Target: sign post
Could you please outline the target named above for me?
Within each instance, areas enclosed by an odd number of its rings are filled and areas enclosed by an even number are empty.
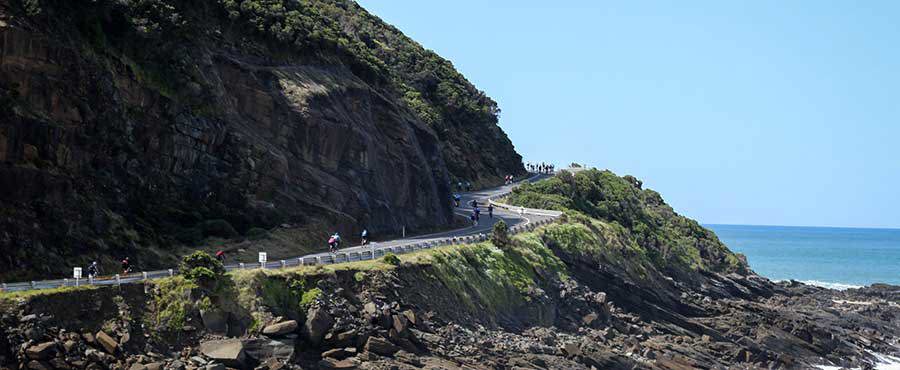
[[[259,260],[261,270],[266,268],[267,257],[267,253],[265,252],[259,252]]]
[[[74,267],[73,272],[73,276],[75,280],[75,286],[78,287],[79,285],[80,280],[82,276],[82,268],[80,267]]]

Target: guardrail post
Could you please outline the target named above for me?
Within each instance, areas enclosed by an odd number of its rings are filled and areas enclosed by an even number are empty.
[[[146,272],[142,272],[142,276],[143,280],[148,280],[148,273]]]
[[[94,280],[93,276],[89,275],[88,280],[89,285],[93,285],[94,284],[93,280]]]
[[[6,283],[2,283],[2,289],[3,291],[7,291],[8,289],[8,287]]]
[[[281,264],[282,268],[286,268],[287,266],[287,262],[284,260],[279,261],[281,262]]]
[[[244,268],[245,270],[245,263],[239,263],[239,268],[243,270]]]
[[[30,284],[31,288],[34,289],[36,285],[36,282],[35,281],[31,281]]]
[[[121,285],[120,279],[120,275],[118,274],[116,274],[115,277],[116,285]]]
[[[174,270],[172,269],[168,269],[169,276],[172,277],[174,276]]]
[[[68,286],[68,279],[66,278],[64,278],[63,283],[63,287]]]
[[[321,256],[316,256],[316,262],[317,266],[319,264],[321,264]]]

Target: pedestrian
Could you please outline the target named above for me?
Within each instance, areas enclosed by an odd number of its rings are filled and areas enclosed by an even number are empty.
[[[488,208],[488,213],[490,218],[492,219],[493,217],[493,210],[494,208],[492,203],[489,203]]]

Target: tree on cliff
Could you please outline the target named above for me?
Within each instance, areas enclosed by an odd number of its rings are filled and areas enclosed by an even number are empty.
[[[511,242],[510,238],[507,224],[503,220],[499,220],[493,227],[491,238],[491,242],[496,246],[501,249],[506,249],[510,246]]]

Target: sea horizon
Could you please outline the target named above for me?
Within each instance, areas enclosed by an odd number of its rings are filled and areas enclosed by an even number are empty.
[[[716,224],[702,224],[713,231],[732,251],[746,255],[751,269],[761,275],[773,280],[793,280],[834,289],[856,288],[878,283],[900,285],[900,229],[892,228],[809,226]]]
[[[760,227],[772,227],[795,228],[817,228],[840,229],[853,229],[876,230],[891,230],[900,231],[900,227],[885,227],[863,226],[832,226],[810,225],[786,225],[764,224],[745,224],[723,223],[701,223],[701,225],[705,227],[716,226],[737,226]]]

